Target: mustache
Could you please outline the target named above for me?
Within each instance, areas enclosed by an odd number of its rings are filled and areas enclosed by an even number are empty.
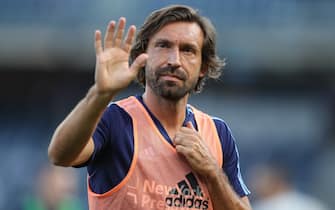
[[[169,75],[167,76],[172,76],[176,77],[181,80],[186,80],[187,78],[187,76],[185,72],[178,67],[176,66],[167,66],[165,67],[164,67],[157,69],[156,73],[156,77],[164,76]]]

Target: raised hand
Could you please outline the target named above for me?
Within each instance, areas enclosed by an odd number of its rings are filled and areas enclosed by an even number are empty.
[[[95,84],[99,94],[106,95],[113,97],[119,91],[127,87],[136,76],[140,68],[144,66],[147,58],[146,54],[139,55],[130,67],[128,63],[130,49],[134,39],[136,31],[136,27],[132,24],[128,30],[127,35],[123,38],[126,22],[126,18],[120,17],[117,27],[115,21],[111,21],[108,25],[104,40],[104,47],[101,40],[101,33],[98,29],[95,33],[96,68],[95,71]]]

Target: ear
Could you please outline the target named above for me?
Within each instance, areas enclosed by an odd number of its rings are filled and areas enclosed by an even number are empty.
[[[202,65],[200,71],[199,77],[201,78],[205,76],[208,71],[208,66],[206,65]]]

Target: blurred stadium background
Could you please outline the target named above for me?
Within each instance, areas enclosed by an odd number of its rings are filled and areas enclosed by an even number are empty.
[[[193,104],[209,113],[223,118],[231,127],[239,146],[243,175],[248,185],[251,185],[248,175],[253,166],[261,162],[274,159],[281,159],[290,169],[296,188],[316,197],[331,206],[335,206],[334,196],[335,192],[335,14],[335,1],[329,0],[266,0],[250,1],[246,0],[176,1],[158,1],[150,0],[138,1],[120,0],[82,1],[0,0],[0,146],[0,209],[21,209],[23,199],[28,194],[34,194],[37,175],[42,165],[47,163],[47,147],[53,131],[58,124],[84,95],[92,84],[95,61],[93,42],[94,29],[104,30],[109,20],[125,16],[128,22],[139,26],[152,10],[174,3],[187,4],[199,9],[201,13],[212,20],[217,29],[219,54],[227,59],[227,66],[220,81],[209,81],[202,94],[192,96],[190,100]],[[78,195],[82,203],[86,207],[86,169],[78,169]],[[132,85],[118,97],[141,93],[142,89],[136,85]]]

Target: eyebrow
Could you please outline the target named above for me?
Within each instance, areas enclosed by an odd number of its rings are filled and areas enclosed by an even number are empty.
[[[189,47],[196,50],[200,50],[200,48],[197,44],[186,42],[187,43],[183,42],[179,44],[182,46],[180,47]],[[155,39],[154,44],[161,43],[174,44],[172,40],[171,42],[169,39],[162,38],[160,38],[156,40]]]
[[[155,39],[154,44],[161,43],[166,43],[170,44],[174,43],[170,41],[171,40],[161,38],[156,40]]]

